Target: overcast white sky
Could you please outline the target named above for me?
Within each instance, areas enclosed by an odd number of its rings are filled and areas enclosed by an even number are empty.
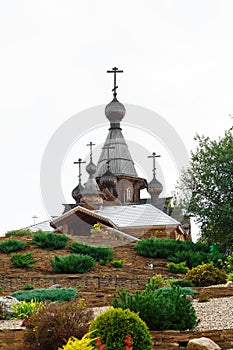
[[[101,0],[97,1],[59,0],[0,0],[0,104],[1,126],[0,131],[1,153],[1,179],[0,184],[1,206],[1,222],[0,233],[15,228],[20,228],[33,223],[32,217],[35,213],[41,221],[47,218],[40,192],[40,167],[44,151],[55,130],[72,116],[81,111],[94,106],[108,103],[111,98],[112,79],[106,74],[106,70],[116,65],[126,73],[120,77],[119,88],[119,95],[121,102],[139,105],[155,111],[168,121],[179,134],[188,150],[193,147],[193,137],[196,132],[216,138],[232,125],[229,114],[233,113],[233,2],[229,0],[143,0]],[[69,192],[75,185],[73,181],[74,174],[67,173],[67,187],[65,191]],[[102,123],[106,123],[103,115]]]

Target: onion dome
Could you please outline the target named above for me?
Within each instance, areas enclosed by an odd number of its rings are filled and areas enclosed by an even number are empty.
[[[90,162],[86,167],[86,170],[89,175],[92,176],[96,173],[97,168],[95,164],[91,161]]]
[[[161,183],[154,177],[150,183],[148,185],[148,192],[151,194],[156,194],[158,195],[163,191],[163,187]]]
[[[105,107],[105,114],[111,124],[111,127],[119,127],[120,125],[121,120],[124,118],[126,111],[126,110],[123,104],[118,101],[116,97],[114,97],[112,101]]]
[[[107,170],[101,177],[99,181],[101,185],[108,184],[114,186],[115,186],[117,182],[117,178],[108,168]]]
[[[72,196],[76,202],[77,203],[80,197],[80,195],[84,188],[81,184],[77,184],[79,185],[75,187],[72,192]]]

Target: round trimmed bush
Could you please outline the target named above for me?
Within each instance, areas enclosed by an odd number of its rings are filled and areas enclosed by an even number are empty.
[[[133,312],[128,309],[124,310],[121,308],[108,309],[105,313],[98,315],[95,320],[91,321],[90,328],[92,338],[99,337],[101,338],[101,343],[106,345],[105,350],[124,350],[125,346],[124,341],[127,335],[131,336],[134,350],[152,350],[152,342],[150,334],[148,328],[145,323],[137,314]]]
[[[193,282],[194,286],[198,287],[202,287],[226,283],[227,279],[227,275],[225,271],[218,268],[214,266],[215,265],[211,262],[212,263],[204,264],[200,265],[188,271],[185,277],[185,279],[190,280]]]

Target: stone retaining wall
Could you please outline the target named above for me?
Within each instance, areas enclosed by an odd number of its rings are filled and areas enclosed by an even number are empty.
[[[32,284],[35,288],[46,288],[51,286],[54,284],[59,284],[63,287],[75,287],[80,286],[84,289],[92,290],[95,289],[109,289],[126,288],[132,290],[143,289],[148,280],[148,277],[126,277],[110,276],[106,277],[96,276],[90,276],[60,275],[48,275],[40,277],[36,276],[22,276],[18,277],[12,276],[0,276],[0,286],[3,287],[4,293],[11,293],[15,291],[23,289],[24,285],[28,283]]]
[[[233,330],[232,329],[228,330],[224,330],[206,331],[201,332],[195,331],[187,331],[183,332],[175,331],[152,331],[151,334],[154,343],[153,350],[173,350],[186,349],[187,344],[189,340],[195,338],[206,337],[211,339],[217,343],[223,350],[232,349],[233,347]],[[5,350],[23,350],[23,335],[25,331],[22,327],[21,329],[6,329],[0,330],[0,349]]]

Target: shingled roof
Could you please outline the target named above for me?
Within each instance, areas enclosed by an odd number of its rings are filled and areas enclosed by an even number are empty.
[[[108,135],[98,162],[96,176],[101,177],[107,170],[108,151],[107,148],[110,147],[115,147],[109,150],[109,159],[111,159],[110,164],[110,169],[113,174],[117,176],[120,175],[134,177],[138,177],[137,173],[135,169],[133,160],[132,159],[127,145],[120,128],[111,128]]]

